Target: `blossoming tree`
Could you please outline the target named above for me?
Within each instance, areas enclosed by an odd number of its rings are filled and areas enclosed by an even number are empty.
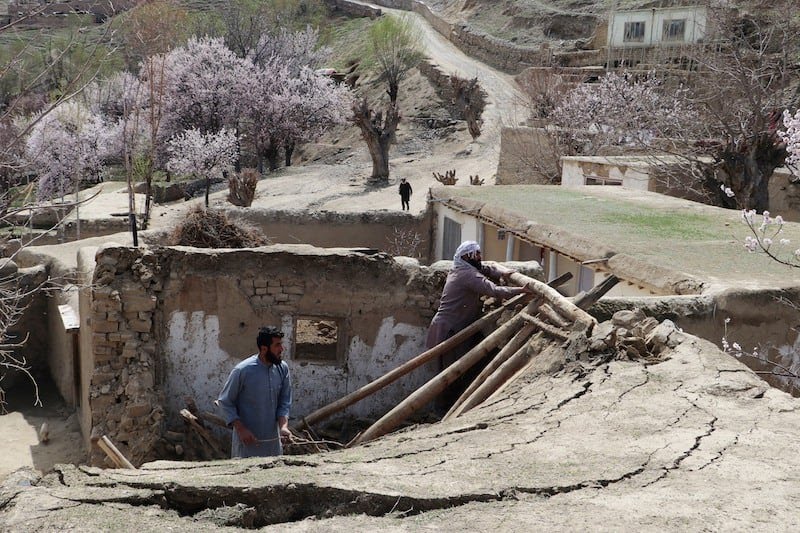
[[[108,146],[107,128],[101,117],[93,113],[83,105],[73,100],[60,105],[38,121],[32,130],[26,144],[26,155],[38,173],[38,198],[43,201],[59,196],[63,196],[85,184],[95,183],[101,181],[103,168],[102,161]]]
[[[234,132],[224,128],[217,132],[204,133],[198,129],[193,128],[177,135],[168,143],[168,150],[170,157],[168,164],[169,169],[178,173],[198,175],[206,180],[205,205],[209,207],[209,195],[212,178],[216,176],[222,177],[228,172],[232,171],[237,157],[238,140]]]

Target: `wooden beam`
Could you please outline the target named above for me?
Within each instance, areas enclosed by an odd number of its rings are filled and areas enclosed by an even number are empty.
[[[517,333],[500,351],[472,382],[469,386],[453,405],[442,420],[446,420],[452,417],[457,417],[462,411],[461,407],[464,402],[473,395],[473,394],[487,378],[530,339],[536,328],[533,324],[526,324]]]
[[[506,342],[521,328],[525,319],[518,313],[483,340],[474,348],[410,395],[403,401],[371,426],[360,436],[355,440],[354,444],[358,444],[375,439],[393,430],[411,415],[423,407],[479,361],[495,347]],[[526,310],[533,312],[538,306],[540,302],[535,301],[529,304]]]
[[[107,436],[104,435],[97,440],[98,445],[114,463],[119,468],[136,470],[136,468],[118,449]]]
[[[597,324],[595,319],[559,293],[553,288],[544,283],[519,273],[511,273],[510,280],[515,284],[521,286],[526,286],[536,294],[540,296],[556,310],[561,315],[574,322],[579,322],[590,328]]]
[[[205,441],[212,450],[216,453],[219,458],[223,458],[227,456],[220,447],[215,438],[209,434],[206,428],[202,427],[198,421],[198,418],[187,409],[182,409],[179,414],[189,423],[190,427],[196,431],[203,441]]]

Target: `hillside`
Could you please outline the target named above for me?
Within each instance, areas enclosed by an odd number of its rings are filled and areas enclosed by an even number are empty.
[[[426,0],[426,4],[452,22],[462,22],[476,29],[497,37],[522,45],[536,46],[548,41],[551,45],[571,47],[577,39],[590,39],[594,33],[597,25],[607,20],[612,9],[621,10],[667,6],[704,4],[703,0],[555,0]],[[775,10],[775,3],[762,0],[732,0],[730,4],[744,11],[766,13]]]

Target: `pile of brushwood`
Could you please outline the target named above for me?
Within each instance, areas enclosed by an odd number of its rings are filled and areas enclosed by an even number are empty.
[[[203,248],[249,248],[262,246],[270,244],[270,240],[255,228],[243,223],[231,221],[224,212],[210,209],[198,208],[189,213],[184,221],[176,227],[172,234],[171,245],[189,246]]]

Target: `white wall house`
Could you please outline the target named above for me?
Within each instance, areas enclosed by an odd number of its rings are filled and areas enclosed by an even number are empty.
[[[573,278],[558,289],[565,296],[573,296],[582,291],[587,291],[604,280],[609,274],[601,269],[599,264],[584,265],[580,259],[571,256],[563,250],[558,250],[533,240],[526,236],[523,228],[506,227],[502,224],[479,218],[477,212],[463,211],[446,204],[437,202],[433,205],[437,221],[435,255],[435,260],[444,259],[451,259],[458,245],[465,240],[474,240],[480,243],[485,261],[537,261],[543,268],[545,277],[548,281],[568,272],[573,273]],[[655,293],[647,289],[623,280],[607,294],[611,296],[651,296]]]
[[[649,173],[653,158],[613,156],[606,157],[600,156],[567,156],[561,158],[562,166],[561,185],[567,187],[578,187],[588,185],[617,185],[637,190],[654,190]]]
[[[679,45],[691,44],[700,42],[706,34],[707,14],[706,8],[701,6],[690,6],[688,7],[658,8],[615,12],[610,19],[608,33],[608,46],[612,48],[626,48]]]

